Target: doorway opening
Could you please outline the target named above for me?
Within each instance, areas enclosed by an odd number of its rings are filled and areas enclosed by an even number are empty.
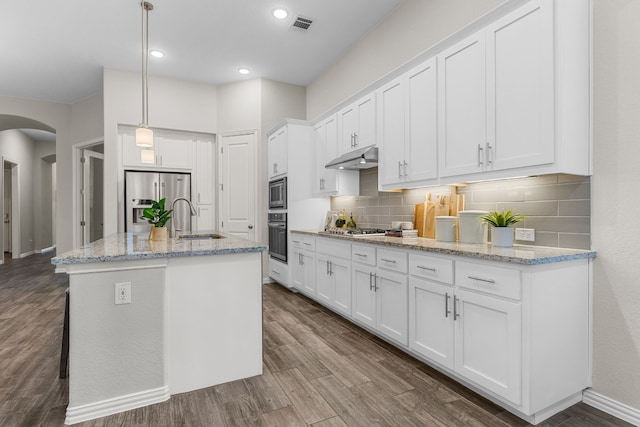
[[[76,246],[82,246],[102,238],[104,233],[104,144],[101,140],[80,144],[75,147],[76,165],[76,171],[74,181],[76,188],[77,199],[76,209],[78,220],[75,228]]]
[[[17,163],[4,159],[3,162],[3,198],[2,202],[3,230],[3,261],[5,255],[14,258],[20,258],[20,225],[19,166]]]

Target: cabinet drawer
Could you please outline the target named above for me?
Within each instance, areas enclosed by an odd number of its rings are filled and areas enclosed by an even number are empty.
[[[280,263],[276,261],[270,260],[269,263],[269,276],[278,282],[282,284],[287,285],[287,272],[288,270],[287,265]]]
[[[376,248],[372,246],[357,245],[353,244],[352,247],[352,260],[367,265],[376,266]]]
[[[411,254],[409,256],[409,273],[414,276],[453,285],[453,270],[454,272],[453,260],[425,255]]]
[[[500,296],[517,300],[521,300],[521,272],[515,269],[461,262],[456,261],[455,265],[456,285],[460,287]]]
[[[309,237],[303,237],[302,242],[302,248],[306,250],[315,252],[316,248],[315,242],[315,238]]]
[[[303,241],[304,237],[302,235],[296,234],[292,234],[291,241],[293,249],[294,248],[303,249]]]
[[[320,239],[316,239],[315,246],[316,252],[321,253],[332,256],[342,259],[349,260],[351,259],[351,244],[342,242],[336,240],[324,238]]]
[[[383,249],[378,249],[377,254],[377,266],[381,268],[402,273],[407,273],[408,269],[407,262],[407,253],[403,252],[390,251]]]

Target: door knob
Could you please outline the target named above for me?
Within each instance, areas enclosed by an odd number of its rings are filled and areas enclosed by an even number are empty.
[[[253,229],[253,225],[248,225],[248,229]]]

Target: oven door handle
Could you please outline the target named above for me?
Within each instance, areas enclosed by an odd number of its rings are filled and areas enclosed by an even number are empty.
[[[270,223],[269,222],[268,227],[273,228],[279,228],[286,229],[286,224],[280,223],[276,224]]]

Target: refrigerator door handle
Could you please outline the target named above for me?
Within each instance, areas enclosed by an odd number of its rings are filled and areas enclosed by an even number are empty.
[[[158,183],[156,182],[154,182],[154,193],[156,202],[158,199],[159,201],[158,194]]]
[[[161,193],[161,198],[165,198],[166,196],[165,182],[162,182],[161,185],[162,186],[161,191],[162,195]]]

